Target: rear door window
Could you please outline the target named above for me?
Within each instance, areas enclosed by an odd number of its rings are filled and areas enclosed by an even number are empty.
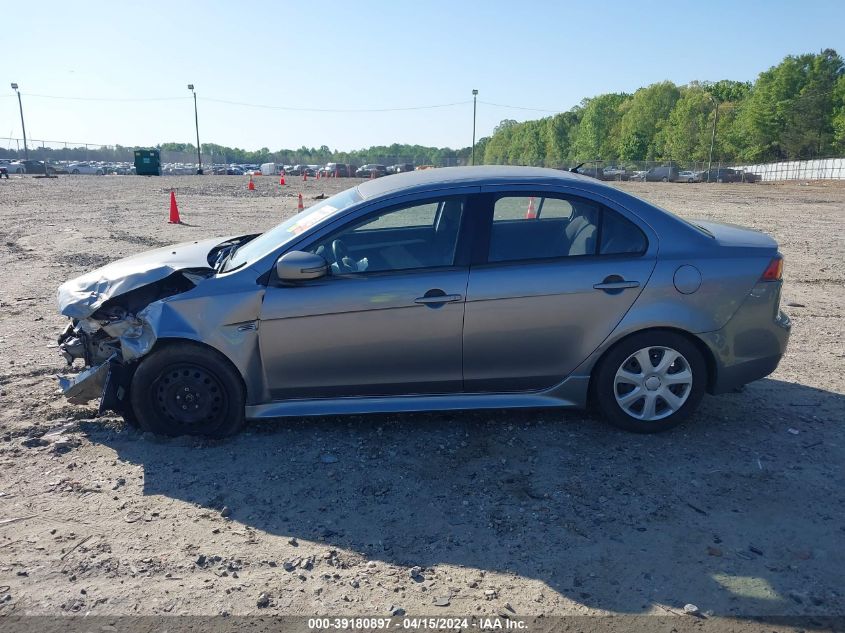
[[[505,195],[495,198],[487,261],[491,263],[585,256],[630,254],[638,255],[646,252],[648,244],[645,234],[635,224],[618,213],[596,202],[579,197],[562,195]]]

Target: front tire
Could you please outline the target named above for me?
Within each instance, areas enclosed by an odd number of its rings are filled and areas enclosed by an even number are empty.
[[[245,409],[245,393],[241,377],[224,356],[215,350],[193,343],[182,342],[169,344],[155,351],[142,360],[133,377],[130,390],[131,407],[142,430],[170,436],[189,435],[200,435],[217,438],[227,437],[236,433],[243,424]]]
[[[664,331],[652,331],[633,335],[617,344],[602,359],[593,376],[593,402],[603,417],[618,428],[639,433],[653,433],[668,430],[683,422],[697,407],[706,389],[706,363],[701,353],[693,343],[679,333]]]

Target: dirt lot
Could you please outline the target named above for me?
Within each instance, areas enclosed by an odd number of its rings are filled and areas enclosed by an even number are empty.
[[[387,614],[400,608],[411,614],[491,614],[503,609],[522,615],[682,612],[686,602],[718,615],[845,614],[845,429],[843,318],[845,311],[845,187],[828,184],[758,185],[621,184],[626,189],[679,213],[748,225],[773,234],[786,257],[784,302],[795,323],[789,351],[776,373],[736,394],[706,398],[694,420],[668,434],[644,437],[623,434],[579,412],[539,411],[325,418],[250,425],[241,436],[224,442],[144,437],[115,418],[95,419],[95,408],[65,404],[52,375],[66,371],[53,343],[64,323],[55,310],[54,294],[59,282],[116,258],[176,241],[266,229],[295,211],[298,191],[308,199],[352,184],[349,180],[294,181],[282,190],[274,179],[258,177],[255,193],[239,177],[62,177],[56,180],[14,178],[0,182],[0,352],[0,614]],[[184,226],[166,224],[169,187],[176,187]]]

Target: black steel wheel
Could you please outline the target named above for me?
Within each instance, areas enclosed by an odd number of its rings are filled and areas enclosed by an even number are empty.
[[[241,378],[230,362],[217,351],[196,343],[170,343],[142,359],[131,383],[130,400],[140,427],[144,430],[167,435],[199,435],[222,437],[235,433],[242,424],[244,416],[244,390]]]
[[[227,395],[216,375],[200,365],[193,363],[180,363],[169,367],[155,382],[152,386],[154,403],[160,415],[179,425],[201,429],[205,425],[216,423],[219,416],[226,410]]]

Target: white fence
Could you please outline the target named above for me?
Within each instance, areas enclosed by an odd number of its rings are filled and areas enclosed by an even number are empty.
[[[830,158],[824,159],[779,162],[775,163],[740,165],[733,168],[760,175],[762,181],[811,180],[845,180],[845,158]]]

